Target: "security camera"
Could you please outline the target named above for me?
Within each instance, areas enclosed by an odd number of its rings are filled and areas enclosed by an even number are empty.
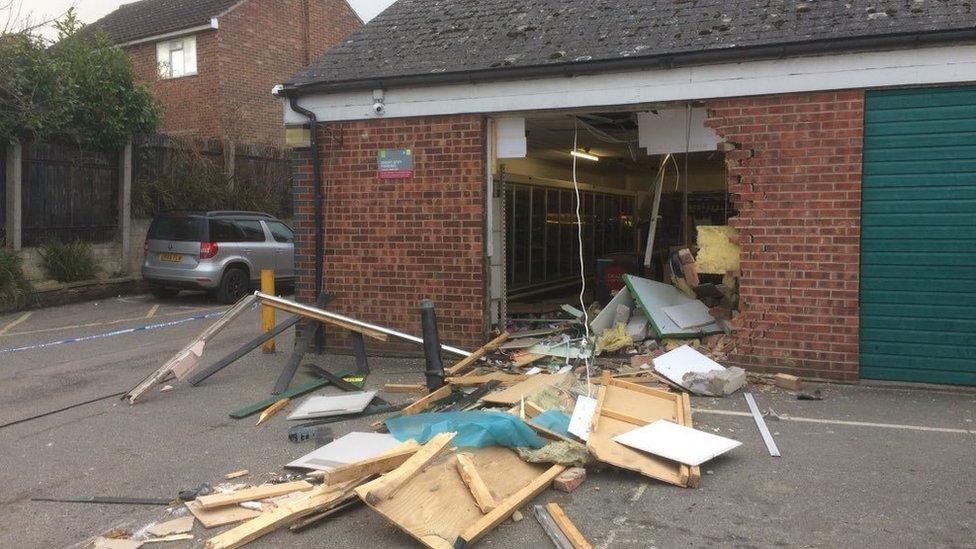
[[[385,104],[381,101],[376,101],[373,105],[373,113],[378,116],[381,116],[385,114],[386,110]]]

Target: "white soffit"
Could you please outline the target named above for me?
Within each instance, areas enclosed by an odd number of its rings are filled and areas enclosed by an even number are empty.
[[[385,91],[386,118],[471,113],[497,113],[552,109],[637,105],[664,102],[796,92],[934,84],[976,81],[976,45],[955,45],[950,46],[753,61],[712,65],[584,75],[572,77],[560,76],[528,79],[396,88],[394,82]],[[372,90],[303,95],[300,104],[316,113],[320,121],[356,120],[374,118]],[[308,119],[290,110],[283,99],[285,124],[304,124]]]

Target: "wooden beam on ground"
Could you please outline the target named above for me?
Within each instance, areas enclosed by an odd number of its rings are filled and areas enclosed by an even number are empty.
[[[429,407],[432,402],[446,398],[451,395],[452,389],[450,385],[445,385],[412,403],[401,410],[401,415],[412,415],[420,412]]]
[[[558,503],[553,502],[546,504],[546,508],[553,520],[570,542],[574,549],[593,549],[591,545],[568,517]]]
[[[262,305],[267,306],[294,314],[300,316],[313,319],[317,321],[334,325],[352,332],[356,332],[380,341],[387,341],[389,337],[385,334],[371,329],[358,326],[327,316],[310,311],[304,308],[296,307],[292,304],[266,300],[261,300]]]
[[[278,484],[268,484],[226,493],[214,494],[198,497],[197,500],[203,509],[208,509],[250,501],[255,501],[267,498],[279,496],[299,491],[309,491],[315,486],[305,481],[295,481]]]
[[[506,519],[516,510],[550,486],[553,480],[567,468],[563,465],[554,465],[527,485],[498,504],[496,508],[484,516],[480,520],[466,528],[459,538],[455,543],[455,547],[463,547],[476,541],[482,537],[488,532]]]
[[[411,457],[419,451],[420,445],[411,439],[408,444],[404,443],[403,448],[389,451],[377,456],[331,469],[323,472],[323,480],[325,485],[333,485],[368,476],[387,473],[402,465]]]
[[[393,496],[405,483],[415,476],[428,464],[448,448],[456,433],[440,433],[431,438],[422,448],[404,462],[401,466],[380,478],[358,489],[359,495],[367,502],[374,505]]]
[[[488,487],[478,472],[470,456],[459,452],[455,457],[457,461],[457,469],[462,479],[472,493],[476,503],[483,513],[488,513],[497,507],[497,503],[491,493]]]
[[[529,376],[518,374],[508,374],[497,372],[484,375],[475,375],[455,377],[449,377],[444,381],[451,385],[462,387],[478,386],[493,380],[498,380],[503,386],[526,380]]]
[[[291,400],[288,398],[282,398],[264,410],[259,417],[258,421],[256,422],[255,426],[259,426],[276,413],[288,405]]]
[[[504,331],[503,333],[485,345],[461,360],[446,370],[447,376],[455,376],[472,367],[475,362],[480,359],[488,353],[494,350],[509,338],[510,334]]]
[[[333,487],[318,487],[306,497],[292,502],[283,503],[274,509],[263,513],[259,516],[224,532],[208,540],[205,545],[206,549],[233,549],[244,545],[285,525],[293,522],[303,517],[333,508],[355,497],[352,487],[360,481],[356,481]]]
[[[396,393],[423,393],[427,391],[426,385],[422,384],[385,384],[383,388],[383,392]]]

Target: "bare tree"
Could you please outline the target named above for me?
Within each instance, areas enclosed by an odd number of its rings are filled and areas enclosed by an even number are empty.
[[[23,9],[23,0],[0,0],[0,36],[15,35],[37,35],[40,29],[49,25],[67,15],[75,7],[74,3],[58,15],[38,17],[33,11]]]

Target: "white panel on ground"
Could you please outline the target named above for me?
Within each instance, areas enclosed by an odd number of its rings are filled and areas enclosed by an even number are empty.
[[[616,436],[613,440],[627,446],[691,466],[697,466],[717,456],[741,445],[739,441],[711,434],[665,420],[659,420],[650,424]]]
[[[396,438],[388,434],[360,432],[352,432],[339,438],[288,464],[287,467],[320,470],[329,470],[340,466],[374,457],[395,447],[400,443]]]
[[[318,395],[309,397],[292,413],[286,418],[289,420],[300,420],[356,413],[362,412],[375,397],[376,391],[357,392],[334,396]]]
[[[527,143],[525,129],[525,118],[519,117],[496,118],[496,158],[522,158],[526,157],[527,151]]]
[[[707,114],[705,108],[691,108],[690,140],[687,140],[687,107],[677,108],[657,109],[656,111],[638,113],[639,139],[639,147],[647,149],[648,155],[684,152],[687,148],[690,152],[715,151],[720,140],[715,130],[705,127],[704,122]]]

